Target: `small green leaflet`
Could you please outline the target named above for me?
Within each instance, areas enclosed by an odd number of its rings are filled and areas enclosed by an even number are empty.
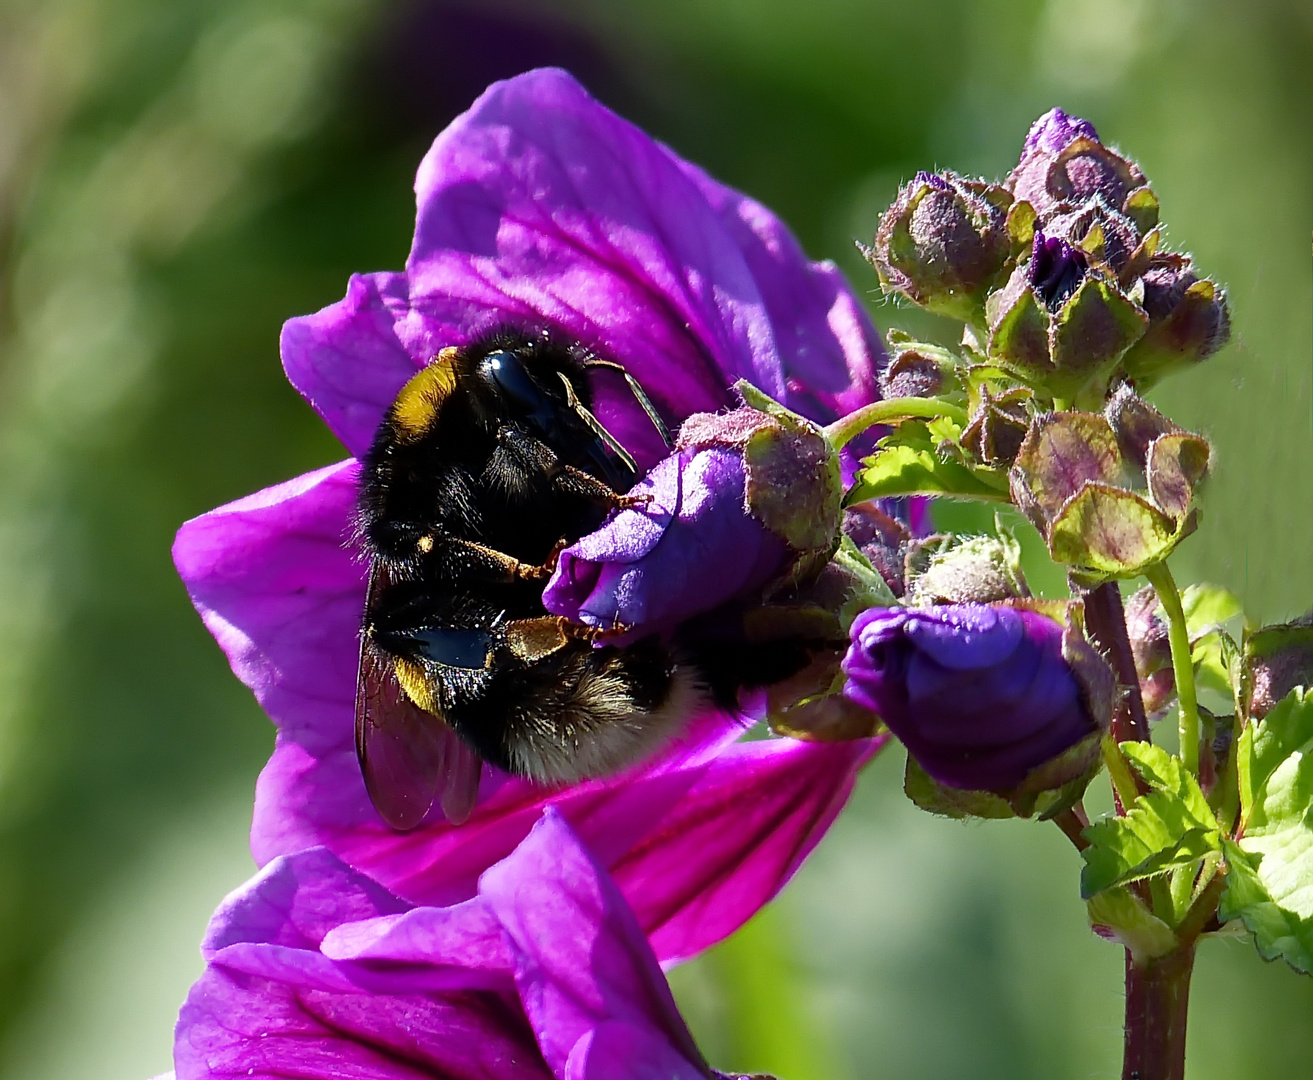
[[[1186,588],[1181,597],[1190,639],[1193,644],[1192,657],[1196,670],[1197,686],[1211,690],[1227,700],[1233,695],[1231,662],[1236,651],[1235,643],[1224,628],[1226,624],[1243,617],[1243,609],[1237,597],[1223,587],[1197,583]]]
[[[1299,972],[1313,973],[1313,694],[1299,687],[1286,697],[1256,726],[1246,727],[1238,747],[1242,837],[1236,844],[1228,842],[1226,854],[1231,868],[1219,911],[1223,921],[1239,917],[1254,936],[1257,949],[1266,959],[1282,958]]]
[[[935,452],[939,442],[926,422],[908,420],[901,423],[894,432],[880,441],[875,454],[866,460],[856,483],[846,499],[849,504],[872,498],[911,495],[946,495],[998,501],[1009,501],[1007,478],[999,471],[949,459]]]
[[[1101,891],[1193,863],[1209,853],[1221,850],[1221,838],[1217,822],[1195,778],[1169,753],[1147,743],[1121,743],[1121,751],[1152,790],[1137,799],[1124,817],[1107,818],[1090,826],[1084,833],[1091,843],[1082,854],[1086,862],[1081,879],[1082,897],[1087,900]]]
[[[1196,638],[1213,627],[1227,623],[1232,619],[1244,615],[1240,601],[1233,593],[1219,586],[1207,584],[1192,584],[1182,592],[1181,600],[1190,637]]]

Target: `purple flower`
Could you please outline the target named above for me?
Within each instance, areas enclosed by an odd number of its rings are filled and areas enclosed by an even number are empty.
[[[633,491],[651,495],[649,506],[618,512],[601,528],[565,550],[543,596],[547,610],[594,626],[634,628],[628,633],[609,640],[618,642],[672,628],[680,621],[758,588],[780,575],[790,558],[787,543],[756,520],[745,508],[746,471],[742,455],[723,447],[683,450],[662,461]]]
[[[1060,309],[1077,287],[1084,276],[1087,266],[1087,259],[1081,252],[1059,237],[1046,237],[1042,230],[1037,229],[1034,234],[1031,259],[1028,272],[1031,285],[1052,312]]]
[[[670,420],[732,404],[731,383],[743,376],[818,421],[873,399],[879,346],[858,302],[832,265],[809,263],[786,228],[765,208],[725,188],[592,100],[567,74],[549,69],[497,84],[438,138],[419,170],[417,231],[406,271],[353,277],[344,301],[286,325],[281,343],[287,375],[355,455],[362,454],[400,387],[443,346],[461,345],[498,323],[551,326],[625,365]],[[353,706],[366,568],[349,547],[358,483],[358,464],[350,459],[240,500],[185,524],[174,546],[175,563],[203,620],[277,727],[276,748],[257,785],[252,847],[257,863],[320,844],[414,903],[451,903],[472,897],[479,873],[515,848],[548,803],[557,805],[610,869],[663,959],[690,955],[732,931],[787,879],[836,814],[874,743],[829,747],[785,742],[736,745],[738,719],[706,714],[660,757],[625,777],[548,790],[485,769],[477,809],[459,830],[435,816],[410,834],[386,829],[369,802],[354,754]],[[629,425],[619,389],[608,402],[604,385],[594,397],[599,416],[648,468],[666,453],[645,417]]]
[[[872,609],[859,616],[852,626],[852,645],[843,663],[847,697],[878,714],[930,777],[951,788],[1002,792],[1017,787],[1035,770],[1098,732],[1105,724],[1064,649],[1064,628],[1052,619],[1034,611],[998,605],[952,604],[924,609]]]
[[[655,955],[618,888],[560,816],[549,810],[511,854],[482,874],[472,899],[446,906],[411,906],[320,848],[281,858],[224,901],[210,924],[202,948],[208,967],[183,1004],[174,1041],[176,1080],[219,1080],[232,1077],[383,1080],[465,1077],[487,1080],[645,1080],[708,1080],[719,1075],[706,1064],[677,1009]]]

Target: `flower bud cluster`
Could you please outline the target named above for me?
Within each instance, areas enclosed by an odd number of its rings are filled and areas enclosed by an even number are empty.
[[[1000,185],[947,173],[918,173],[882,217],[871,248],[863,249],[887,292],[899,293],[928,310],[968,323],[968,339],[984,359],[1051,398],[1094,400],[1121,377],[1144,389],[1173,368],[1206,359],[1229,339],[1229,317],[1224,290],[1195,272],[1190,256],[1164,250],[1156,197],[1137,164],[1102,144],[1092,124],[1054,109],[1036,121],[1026,138],[1018,164]]]

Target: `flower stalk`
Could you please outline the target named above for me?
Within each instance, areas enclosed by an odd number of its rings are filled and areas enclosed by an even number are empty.
[[[1124,608],[1116,581],[1103,584],[1085,594],[1085,616],[1087,629],[1092,640],[1110,661],[1120,685],[1126,690],[1113,715],[1112,732],[1117,742],[1132,741],[1148,741],[1149,727],[1139,687],[1139,681],[1125,620]]]
[[[1122,1080],[1183,1080],[1185,1073],[1185,1051],[1189,988],[1195,956],[1195,944],[1191,942],[1175,952],[1138,964],[1126,950],[1126,1002]]]
[[[1198,775],[1201,730],[1188,629],[1180,595],[1167,563],[1163,561],[1147,569],[1146,576],[1155,589],[1169,620],[1169,639],[1179,707],[1180,752],[1183,763],[1191,773]]]
[[[877,425],[894,423],[910,419],[933,419],[943,416],[964,426],[970,421],[967,413],[961,407],[938,398],[902,397],[873,402],[842,417],[825,428],[826,437],[837,450],[869,428]]]

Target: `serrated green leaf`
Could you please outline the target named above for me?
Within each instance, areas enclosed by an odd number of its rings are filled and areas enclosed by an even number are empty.
[[[1228,845],[1227,857],[1232,866],[1221,908],[1223,919],[1242,918],[1262,955],[1269,959],[1280,957],[1297,970],[1313,974],[1313,695],[1300,688],[1291,692],[1258,724],[1245,729],[1237,749],[1242,815],[1242,837],[1237,843]]]
[[[1312,792],[1299,784],[1301,769],[1311,770],[1302,777],[1306,786],[1313,777],[1313,760],[1309,756],[1313,749],[1313,692],[1298,687],[1273,708],[1260,723],[1245,728],[1238,751],[1243,832],[1247,837],[1286,820],[1294,814],[1308,814]]]
[[[912,495],[950,495],[968,498],[1007,501],[1009,497],[1006,479],[992,470],[969,466],[940,456],[936,451],[937,442],[924,421],[904,421],[891,435],[881,440],[874,455],[867,459],[854,487],[846,497],[849,504],[872,498]]]
[[[1103,890],[1188,865],[1220,849],[1221,838],[1217,823],[1197,782],[1179,760],[1148,743],[1122,743],[1122,753],[1150,787],[1150,792],[1137,798],[1124,817],[1112,817],[1091,825],[1084,833],[1092,844],[1082,852],[1086,865],[1082,873],[1082,896],[1087,899]]]
[[[1313,973],[1313,920],[1291,911],[1275,898],[1264,880],[1263,857],[1245,850],[1232,841],[1223,840],[1229,867],[1226,887],[1219,906],[1219,919],[1224,923],[1240,918],[1253,937],[1258,951],[1267,960],[1284,959],[1294,970],[1307,974]]]

